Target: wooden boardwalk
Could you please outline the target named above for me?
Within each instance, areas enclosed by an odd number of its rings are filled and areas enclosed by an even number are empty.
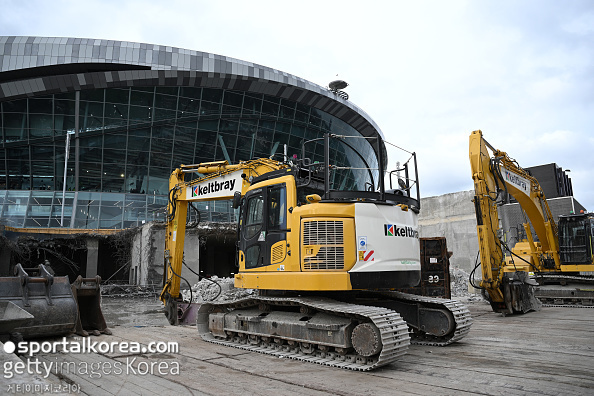
[[[114,327],[112,336],[92,337],[91,341],[124,342],[139,342],[146,346],[149,342],[176,341],[179,345],[179,353],[42,353],[35,356],[47,364],[75,363],[77,368],[86,366],[99,368],[100,376],[82,372],[52,374],[46,379],[33,375],[34,379],[18,375],[11,379],[2,378],[1,393],[5,392],[11,383],[32,381],[80,385],[81,394],[98,395],[374,395],[459,395],[469,394],[490,395],[594,395],[594,308],[543,308],[542,312],[506,317],[491,312],[487,303],[468,303],[474,322],[470,334],[459,343],[446,347],[429,347],[411,346],[407,355],[397,362],[371,372],[355,372],[279,358],[211,344],[200,340],[194,327],[176,327],[156,325],[144,327]],[[154,368],[152,374],[141,372],[152,363]],[[16,357],[0,352],[5,362]],[[129,361],[136,371],[126,373]],[[158,364],[169,369],[158,372]],[[179,363],[179,372],[170,372]],[[124,372],[116,373],[118,365]],[[104,368],[111,368],[107,374]]]

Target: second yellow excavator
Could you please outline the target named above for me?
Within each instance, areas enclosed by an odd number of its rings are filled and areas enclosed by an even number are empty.
[[[594,272],[594,218],[588,213],[559,216],[559,227],[554,219],[539,182],[504,152],[496,149],[484,139],[481,130],[471,132],[469,143],[469,155],[475,191],[474,203],[477,221],[477,229],[481,262],[482,278],[479,287],[485,290],[494,311],[508,314],[540,310],[541,303],[535,296],[533,288],[537,285],[536,279],[542,282],[548,279],[570,279],[574,281],[594,283],[592,277],[582,276],[580,272]],[[502,193],[508,193],[517,200],[527,220],[523,225],[527,237],[510,249],[500,236],[498,207],[501,203]],[[592,301],[592,292],[588,300]]]

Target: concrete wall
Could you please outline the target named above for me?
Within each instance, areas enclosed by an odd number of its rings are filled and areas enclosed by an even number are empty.
[[[87,255],[87,259],[86,272],[85,276],[88,278],[95,277],[98,273],[99,248],[99,240],[95,238],[86,238]]]
[[[162,285],[164,253],[165,230],[163,225],[150,222],[141,227],[133,239],[131,258],[130,278],[129,283],[144,286],[153,284]],[[197,273],[199,273],[200,266],[199,243],[199,235],[192,232],[186,232],[186,236],[184,250],[184,260],[187,266]],[[187,268],[182,266],[182,276],[192,285],[198,282],[198,277]],[[183,280],[181,288],[187,288]]]
[[[476,227],[476,219],[473,201],[474,191],[470,190],[421,199],[421,211],[419,217],[419,231],[420,237],[428,238],[435,237],[446,237],[447,249],[453,253],[449,263],[452,268],[458,267],[468,272],[474,267],[478,249],[478,243]]]

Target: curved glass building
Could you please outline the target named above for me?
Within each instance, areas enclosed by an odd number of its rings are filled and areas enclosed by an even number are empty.
[[[300,156],[303,141],[320,138],[327,132],[352,138],[345,145],[334,139],[331,150],[331,164],[354,168],[335,171],[333,183],[340,189],[368,190],[370,184],[377,184],[377,149],[385,150],[383,143],[375,144],[382,133],[373,120],[363,111],[337,94],[305,80],[277,70],[224,56],[158,45],[92,39],[1,36],[0,44],[0,224],[16,227],[117,228],[125,228],[164,218],[169,175],[178,165],[223,160],[233,163],[254,158],[282,155],[286,144],[288,156]],[[202,220],[231,221],[235,218],[229,202],[219,201],[197,205],[202,211]],[[308,144],[308,157],[322,162],[323,145],[321,141]]]

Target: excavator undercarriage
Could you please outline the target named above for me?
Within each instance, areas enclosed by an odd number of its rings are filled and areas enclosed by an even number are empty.
[[[206,341],[262,353],[353,370],[367,371],[391,363],[406,353],[409,344],[444,346],[457,341],[469,332],[472,321],[468,309],[460,303],[447,299],[425,297],[397,292],[338,293],[337,299],[317,296],[298,296],[292,297],[258,296],[227,302],[203,303],[198,312],[197,327],[200,335]]]

